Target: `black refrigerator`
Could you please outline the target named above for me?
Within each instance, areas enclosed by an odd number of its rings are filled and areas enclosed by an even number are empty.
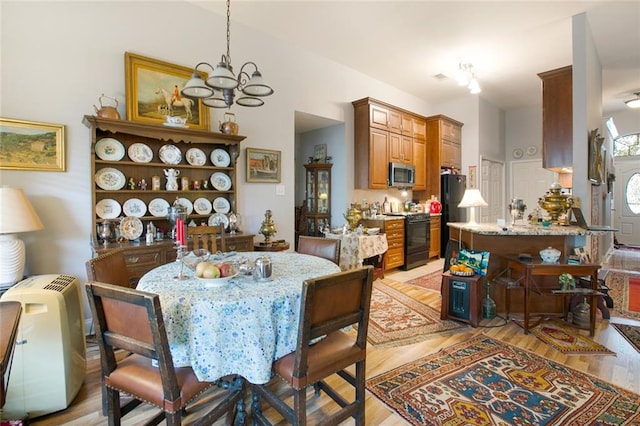
[[[446,224],[449,222],[464,222],[467,220],[466,215],[466,209],[456,207],[462,199],[466,188],[466,175],[443,174],[441,177],[441,199],[442,207],[441,230],[441,257],[445,257],[446,247],[450,237],[449,228]],[[457,235],[452,237],[457,240]]]

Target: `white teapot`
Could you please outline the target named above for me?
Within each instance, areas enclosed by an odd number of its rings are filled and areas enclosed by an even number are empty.
[[[178,189],[178,184],[177,179],[180,174],[180,170],[179,170],[171,168],[169,169],[164,169],[164,173],[167,179],[166,188],[167,191],[177,191]]]

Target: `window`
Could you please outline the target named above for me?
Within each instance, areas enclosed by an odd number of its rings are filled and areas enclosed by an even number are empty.
[[[628,206],[631,212],[636,215],[640,215],[640,173],[634,173],[630,178],[627,183],[625,190],[625,199]]]
[[[613,142],[614,152],[614,156],[618,157],[625,156],[640,155],[640,133],[617,137]]]

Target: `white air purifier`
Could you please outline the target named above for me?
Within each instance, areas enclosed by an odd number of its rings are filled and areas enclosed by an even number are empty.
[[[84,380],[86,368],[86,351],[80,293],[80,283],[74,276],[55,274],[34,276],[20,282],[5,292],[0,300],[17,301],[22,304],[22,311],[7,391],[6,403],[3,409],[5,416],[27,415],[30,419],[67,408],[78,392]]]

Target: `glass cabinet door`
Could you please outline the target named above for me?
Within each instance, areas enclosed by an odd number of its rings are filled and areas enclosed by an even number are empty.
[[[329,170],[319,170],[317,176],[318,181],[317,186],[317,212],[324,214],[329,213]]]

